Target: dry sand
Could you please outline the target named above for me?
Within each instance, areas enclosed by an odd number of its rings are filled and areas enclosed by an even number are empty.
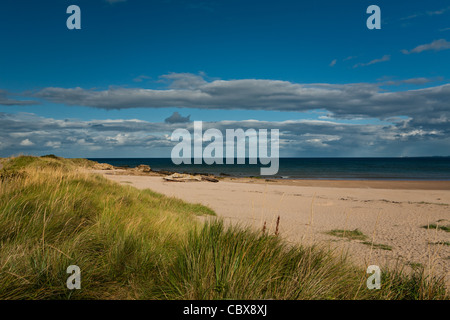
[[[339,253],[347,252],[352,260],[361,266],[376,265],[382,267],[395,264],[399,260],[403,265],[412,266],[420,264],[437,274],[446,276],[446,282],[450,285],[450,233],[442,230],[425,229],[421,227],[430,224],[450,225],[450,182],[386,181],[334,181],[312,180],[290,181],[267,181],[263,179],[237,179],[227,178],[218,183],[204,182],[166,182],[159,176],[136,176],[124,175],[125,171],[116,170],[112,171],[99,171],[108,178],[123,184],[127,184],[141,189],[148,188],[163,194],[176,197],[192,203],[201,203],[210,207],[227,222],[245,225],[262,230],[265,221],[268,232],[275,233],[277,216],[280,216],[279,234],[289,242],[308,244],[318,243],[322,245],[336,247]],[[368,236],[368,242],[390,246],[392,250],[374,248],[357,240],[349,240],[326,234],[333,229],[353,230],[358,229]]]

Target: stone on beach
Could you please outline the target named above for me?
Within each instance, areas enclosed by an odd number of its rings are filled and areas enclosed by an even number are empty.
[[[135,170],[143,172],[151,172],[151,170],[150,166],[141,164],[142,165],[137,166],[135,169]]]
[[[202,181],[202,177],[198,176],[197,176],[186,174],[175,173],[168,176],[162,177],[167,181],[183,182],[194,181]]]
[[[94,165],[94,169],[99,170],[113,170],[114,168],[115,167],[111,165],[106,163],[97,163]]]

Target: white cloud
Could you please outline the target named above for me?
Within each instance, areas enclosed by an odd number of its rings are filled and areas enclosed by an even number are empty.
[[[355,68],[365,66],[367,66],[382,62],[389,61],[391,57],[390,55],[385,55],[381,58],[372,60],[366,63],[359,63],[354,65],[353,67]]]
[[[450,42],[449,42],[444,39],[439,39],[427,44],[420,45],[411,50],[402,50],[402,53],[407,54],[415,53],[419,53],[432,50],[433,51],[438,51],[450,49]]]
[[[427,15],[432,16],[437,15],[441,15],[450,10],[450,7],[445,7],[447,8],[439,9],[441,10],[429,11],[428,10]]]
[[[442,133],[442,132],[435,130],[426,131],[426,130],[425,130],[418,129],[407,132],[403,132],[399,134],[402,137],[418,136],[431,135],[441,135]]]
[[[46,142],[44,146],[54,148],[56,149],[61,147],[61,142],[59,141],[50,141]]]
[[[331,67],[335,66],[337,62],[337,59],[335,59],[328,65]]]
[[[24,139],[26,140],[22,140],[20,143],[21,146],[26,146],[24,147],[36,145],[33,142],[28,139]]]

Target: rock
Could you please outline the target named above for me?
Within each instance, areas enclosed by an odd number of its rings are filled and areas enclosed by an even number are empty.
[[[141,164],[142,165],[140,165],[135,168],[137,171],[146,172],[151,172],[151,170],[150,166]]]
[[[175,172],[163,170],[159,170],[159,171],[156,172],[163,175],[171,175]]]
[[[94,169],[101,170],[113,170],[114,168],[115,167],[109,164],[103,163],[97,163],[94,165]]]
[[[181,182],[198,181],[202,181],[202,177],[193,175],[185,174],[174,173],[174,174],[168,176],[162,177],[167,181]]]
[[[210,176],[205,176],[203,175],[201,176],[202,180],[216,183],[220,181],[219,180],[215,178]]]

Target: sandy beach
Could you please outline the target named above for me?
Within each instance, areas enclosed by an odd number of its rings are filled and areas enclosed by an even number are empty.
[[[423,266],[431,272],[446,276],[446,282],[450,285],[450,233],[443,230],[422,228],[431,224],[450,225],[450,181],[375,181],[299,180],[284,181],[278,180],[225,178],[218,183],[206,182],[167,182],[161,176],[141,175],[128,175],[125,170],[96,170],[111,180],[141,189],[148,188],[163,194],[176,197],[189,202],[207,205],[215,211],[219,217],[230,223],[237,223],[261,230],[265,223],[267,232],[274,233],[276,228],[276,219],[280,216],[279,235],[291,243],[316,244],[336,248],[338,253],[348,252],[351,259],[360,266],[377,265],[381,267],[399,262],[409,268]],[[352,239],[326,234],[335,229],[346,230],[353,230],[357,229],[367,236],[365,240]]]

